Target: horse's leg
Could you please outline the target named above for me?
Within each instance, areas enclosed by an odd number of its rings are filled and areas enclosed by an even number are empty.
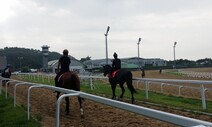
[[[61,92],[57,92],[56,99],[58,100],[60,93]]]
[[[111,84],[112,91],[113,97],[112,95],[112,99],[115,99],[116,97],[115,93],[115,89],[117,84]]]
[[[82,98],[80,97],[78,97],[78,101],[80,106],[81,117],[82,116],[84,115],[82,105]]]
[[[132,80],[127,80],[129,81],[126,81],[129,91],[130,89],[131,95],[131,103],[134,104],[134,89],[132,84]]]
[[[66,103],[66,115],[70,114],[69,113],[69,97],[65,97]]]
[[[134,104],[134,92],[132,88],[133,87],[131,82],[131,84],[130,84],[128,81],[128,85],[132,85],[130,87],[129,89],[131,93],[131,103]],[[128,87],[129,87],[130,86],[128,86]]]
[[[123,98],[123,94],[124,96],[125,90],[123,84],[119,84],[122,91],[121,95],[120,96],[121,101]]]
[[[134,92],[132,90],[131,93],[131,103],[134,104],[134,94],[133,96]]]

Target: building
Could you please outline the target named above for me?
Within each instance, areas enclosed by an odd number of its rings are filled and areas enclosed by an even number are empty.
[[[104,59],[99,59],[95,60],[88,60],[83,63],[86,65],[87,69],[93,69],[102,68],[105,64],[106,66],[106,60]],[[131,63],[128,63],[124,61],[123,62],[121,58],[121,67],[124,68],[131,68],[129,69],[139,68],[139,66],[135,64]],[[108,59],[108,64],[112,66],[112,60],[114,59]]]
[[[73,57],[70,57],[71,61],[70,67],[69,67],[71,71],[73,71],[79,73],[84,73],[85,71],[84,67],[86,66],[81,62],[82,61],[77,60]],[[57,69],[58,64],[58,60],[51,60],[53,61],[49,61],[48,64],[48,68],[50,72],[55,73],[55,69]]]
[[[48,60],[49,50],[49,46],[45,45],[42,46],[43,62],[43,66],[42,69],[44,72],[48,72]]]
[[[141,67],[150,66],[154,67],[163,66],[167,66],[167,62],[164,60],[159,58],[155,58],[147,59],[135,57],[130,57],[132,58],[126,58],[120,59],[123,61],[128,63],[135,64]]]
[[[151,66],[155,67],[160,66],[166,66],[167,64],[167,62],[165,60],[157,58],[149,59],[145,59],[136,57],[133,57],[129,58],[121,58],[121,66],[122,68],[135,69],[141,68],[147,66]],[[104,59],[99,59],[95,60],[88,60],[83,63],[87,66],[87,70],[88,69],[102,68],[102,66],[106,65],[106,60]],[[108,64],[111,65],[112,65],[112,60],[114,59],[108,59]]]

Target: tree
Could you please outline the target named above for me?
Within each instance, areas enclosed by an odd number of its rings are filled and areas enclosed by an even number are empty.
[[[92,57],[88,56],[85,58],[81,58],[80,61],[83,62],[89,60],[91,60],[91,58]]]
[[[30,49],[14,47],[5,47],[4,49],[0,49],[0,55],[8,57],[7,58],[7,63],[11,65],[14,69],[15,70],[22,69],[20,68],[25,67],[37,69],[43,68],[42,67],[43,62],[42,57],[42,52],[40,50]],[[57,59],[62,55],[56,52],[49,52],[49,61]]]

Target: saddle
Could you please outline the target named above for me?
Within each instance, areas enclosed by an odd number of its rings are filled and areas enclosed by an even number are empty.
[[[116,74],[120,69],[113,71],[111,75],[112,78],[114,78]]]

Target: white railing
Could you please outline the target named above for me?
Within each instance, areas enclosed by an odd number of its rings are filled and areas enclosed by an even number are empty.
[[[189,77],[199,78],[208,79],[212,79],[212,73],[204,72],[198,72],[188,71],[180,70],[177,72],[185,75]]]
[[[15,83],[14,93],[16,93],[16,87],[19,85],[27,85],[32,86],[28,88],[27,103],[28,120],[29,120],[30,108],[30,93],[32,90],[32,88],[43,88],[60,91],[61,92],[68,93],[67,95],[61,96],[60,97],[57,102],[56,105],[56,126],[59,127],[59,119],[60,109],[59,111],[60,105],[60,101],[63,97],[68,96],[78,96],[97,102],[111,106],[125,110],[136,113],[137,114],[144,115],[144,116],[163,121],[181,126],[193,127],[193,126],[212,127],[212,123],[210,122],[200,120],[182,116],[169,113],[157,110],[144,107],[127,103],[109,99],[103,97],[97,96],[82,92],[70,90],[56,87],[43,84],[38,84],[26,82],[21,82],[21,81],[6,79],[8,80]],[[2,85],[2,81],[5,80],[4,78],[0,78],[0,86]],[[16,94],[14,94],[14,98],[16,98]],[[8,84],[9,83],[6,83],[6,88]],[[14,102],[14,107],[15,105],[15,100]]]
[[[172,85],[168,83],[187,83],[196,85],[198,87],[190,87],[190,88],[195,89],[199,88],[202,104],[202,108],[204,111],[207,107],[206,106],[206,100],[205,93],[208,89],[208,91],[212,90],[209,88],[205,88],[204,85],[212,85],[212,81],[204,80],[188,80],[170,79],[162,79],[144,78],[133,78],[134,81],[137,81],[137,86],[138,84],[138,82],[144,82],[145,88],[144,86],[145,94],[146,99],[149,99],[149,83],[154,82],[161,83],[161,91],[163,91],[163,87],[165,84]],[[31,79],[41,79],[39,80],[44,81],[44,79],[48,79],[48,82],[50,82],[50,79],[54,78],[55,75],[46,75],[48,74],[42,75],[43,74],[36,75],[36,73],[21,73],[18,75],[23,75]],[[94,89],[95,86],[93,84],[93,79],[108,79],[107,77],[99,76],[80,76],[81,79],[89,79],[90,81],[90,85],[91,89]],[[179,85],[179,94],[181,94],[181,89],[184,87],[189,87],[185,86]]]

